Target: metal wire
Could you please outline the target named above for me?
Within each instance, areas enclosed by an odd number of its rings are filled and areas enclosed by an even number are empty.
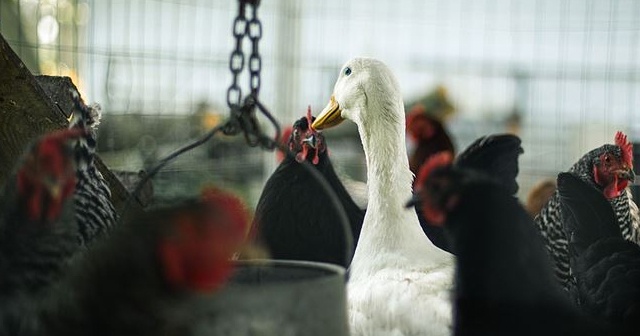
[[[132,202],[137,199],[137,198],[144,187],[150,180],[152,178],[168,164],[183,154],[207,142],[212,138],[226,126],[226,122],[216,127],[215,127],[199,138],[176,150],[158,161],[136,185],[135,189],[130,193],[126,202],[120,212],[120,222],[123,222],[127,216]]]

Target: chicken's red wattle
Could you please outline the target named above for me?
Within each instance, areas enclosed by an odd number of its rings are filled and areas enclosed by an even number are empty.
[[[628,185],[628,181],[624,180],[620,181],[618,177],[619,176],[614,175],[613,177],[613,181],[608,185],[604,188],[603,193],[607,199],[612,199],[620,196],[623,191],[625,190]]]
[[[308,148],[306,145],[302,145],[302,151],[296,154],[296,159],[298,162],[302,162],[305,161],[308,154]]]

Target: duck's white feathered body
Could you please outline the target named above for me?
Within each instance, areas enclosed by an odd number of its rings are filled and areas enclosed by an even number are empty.
[[[339,111],[342,118],[350,119],[357,124],[365,153],[367,164],[369,202],[361,233],[351,266],[348,287],[348,299],[352,335],[449,335],[451,322],[451,305],[449,296],[453,280],[454,261],[452,256],[434,246],[422,231],[415,211],[404,207],[405,202],[412,197],[412,174],[409,168],[405,144],[405,121],[403,104],[398,85],[393,75],[383,63],[373,59],[358,58],[347,62],[334,90],[333,111]],[[315,127],[325,122],[331,125],[337,124],[330,106],[318,118]]]
[[[441,266],[430,271],[418,268],[414,271],[408,270],[406,266],[397,268],[386,268],[377,272],[367,281],[350,281],[348,288],[349,321],[352,335],[451,335],[451,308],[449,296],[449,288],[451,281],[451,271]]]

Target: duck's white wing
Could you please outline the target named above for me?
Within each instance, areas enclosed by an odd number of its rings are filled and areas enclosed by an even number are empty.
[[[450,296],[452,283],[453,269],[452,264],[446,266],[426,272],[422,270],[410,271],[395,269],[385,269],[366,279],[351,281],[348,285],[349,308],[351,332],[352,336],[363,335],[402,335],[451,335],[452,310]]]
[[[347,191],[351,197],[358,207],[362,209],[366,209],[368,204],[368,189],[366,183],[352,179],[347,176],[339,176],[344,186]]]

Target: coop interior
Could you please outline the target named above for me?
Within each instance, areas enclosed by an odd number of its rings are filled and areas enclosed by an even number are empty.
[[[99,167],[108,182],[118,216],[181,202],[199,196],[208,186],[223,189],[240,197],[252,217],[271,176],[280,168],[283,150],[295,150],[285,131],[308,113],[317,118],[333,97],[336,80],[348,75],[342,66],[353,57],[372,57],[385,63],[398,81],[407,130],[412,128],[410,115],[419,111],[432,119],[430,132],[444,132],[444,137],[433,137],[431,145],[448,149],[456,156],[481,136],[509,133],[520,138],[523,151],[518,157],[516,198],[535,215],[544,204],[532,205],[545,182],[553,194],[558,173],[566,172],[586,153],[605,144],[624,144],[615,137],[620,130],[633,149],[635,163],[640,155],[640,1],[570,0],[470,0],[347,0],[306,1],[290,0],[239,1],[177,0],[1,0],[0,25],[4,74],[0,73],[0,138],[3,144],[2,184],[7,184],[28,143],[52,130],[66,128],[73,116],[75,98],[66,93],[74,86],[86,105],[97,103],[102,107],[95,144]],[[319,131],[334,169],[347,188],[367,188],[367,159],[356,124],[347,120],[339,126]],[[415,135],[407,133],[403,140],[409,158],[421,146]],[[640,201],[640,179],[630,179],[628,186],[632,200]],[[225,327],[209,321],[199,328],[224,335]],[[287,335],[305,334],[282,328],[281,315],[269,320]],[[357,237],[340,240],[341,244],[358,244]],[[377,334],[358,331],[352,327],[351,334]],[[262,329],[254,324],[245,332]],[[339,325],[332,333],[339,334],[343,325]]]

